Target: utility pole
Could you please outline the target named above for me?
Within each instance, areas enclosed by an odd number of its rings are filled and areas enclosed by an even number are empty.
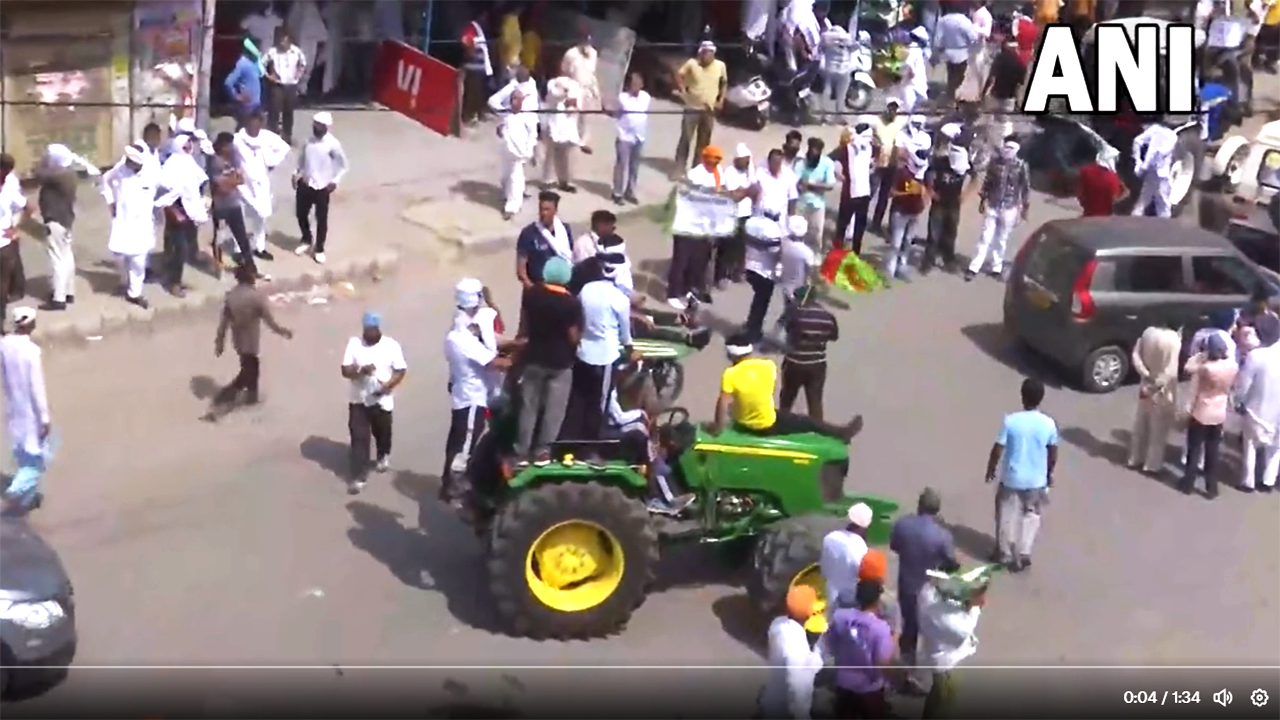
[[[196,114],[195,119],[198,127],[207,127],[211,118],[210,111],[213,85],[211,76],[214,36],[215,0],[203,0],[201,19],[201,34],[198,40],[200,48],[194,90],[196,98]]]

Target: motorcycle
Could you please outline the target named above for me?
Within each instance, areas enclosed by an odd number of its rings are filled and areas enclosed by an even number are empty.
[[[682,360],[710,343],[711,331],[697,321],[698,299],[691,294],[688,298],[688,308],[682,313],[670,313],[659,311],[645,311],[648,324],[633,324],[635,336],[631,345],[637,357],[634,361],[637,376],[650,381],[660,402],[668,406],[679,398],[684,386],[685,378]]]
[[[845,104],[847,108],[859,112],[865,110],[870,103],[873,94],[877,86],[871,74],[873,64],[869,33],[862,31],[859,35],[853,54],[853,77],[846,95]]]
[[[758,42],[749,40],[743,49],[743,58],[734,65],[740,69],[740,81],[732,83],[726,91],[722,117],[728,121],[740,124],[751,130],[759,130],[764,128],[770,121],[773,93],[765,77],[769,61],[762,51]]]

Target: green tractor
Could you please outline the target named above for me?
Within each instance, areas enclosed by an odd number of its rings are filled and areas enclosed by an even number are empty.
[[[486,580],[502,626],[513,635],[541,639],[584,639],[608,636],[622,629],[645,598],[654,580],[661,550],[674,543],[751,543],[751,572],[747,590],[759,612],[771,616],[782,612],[791,586],[811,585],[822,599],[825,590],[818,568],[822,537],[845,525],[848,507],[861,501],[873,508],[875,518],[868,532],[869,544],[886,544],[897,503],[877,496],[844,496],[843,485],[849,468],[847,444],[819,434],[764,437],[730,430],[714,435],[690,422],[687,409],[669,407],[657,420],[658,431],[667,439],[673,481],[697,498],[676,516],[650,512],[647,452],[621,440],[554,443],[550,464],[510,466],[501,460],[512,445],[516,429],[518,397],[495,407],[489,429],[477,444],[467,468],[472,487],[463,516],[487,542]],[[825,630],[825,615],[820,607],[806,627],[813,632]]]

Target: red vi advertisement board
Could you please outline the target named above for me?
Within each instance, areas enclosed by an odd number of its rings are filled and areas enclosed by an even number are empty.
[[[389,40],[382,43],[375,58],[373,100],[443,135],[449,135],[455,132],[460,90],[458,70],[403,43]]]

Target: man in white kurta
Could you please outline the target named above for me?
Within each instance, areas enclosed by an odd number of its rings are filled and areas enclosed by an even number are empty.
[[[539,99],[537,85],[523,65],[517,65],[514,69],[514,77],[506,86],[489,98],[489,108],[503,119],[499,131],[501,143],[504,202],[503,213],[504,219],[509,219],[519,212],[525,195],[526,176],[525,165],[534,158],[537,145],[537,136]]]
[[[582,146],[582,141],[573,111],[577,109],[582,90],[576,81],[566,76],[552,78],[547,84],[545,107],[554,111],[544,116],[546,138],[547,158],[544,174],[544,182],[550,183],[554,174],[557,187],[562,192],[574,193],[577,189],[571,183],[571,151]]]
[[[584,152],[591,153],[588,145],[587,112],[597,111],[601,109],[601,96],[597,74],[598,52],[591,44],[591,37],[585,34],[580,43],[566,51],[561,62],[561,74],[574,80],[581,89],[578,101],[576,120],[581,147]]]
[[[0,339],[0,381],[3,387],[3,402],[7,433],[11,442],[17,469],[8,487],[4,490],[5,511],[22,514],[40,504],[39,484],[45,469],[47,441],[51,426],[51,419],[42,369],[41,350],[30,337],[35,327],[36,311],[29,307],[16,307],[12,313],[14,332]]]
[[[234,136],[233,146],[238,164],[244,177],[244,182],[240,188],[247,231],[250,236],[254,255],[259,260],[274,260],[273,256],[266,248],[267,219],[273,214],[273,196],[271,188],[270,173],[288,157],[291,148],[280,136],[262,127],[264,118],[259,110],[246,117],[245,125]]]
[[[135,145],[126,147],[123,161],[103,175],[103,195],[112,216],[107,249],[116,256],[120,266],[126,301],[143,308],[150,306],[142,294],[148,256],[156,242],[156,199],[158,174],[147,170],[147,155]]]

